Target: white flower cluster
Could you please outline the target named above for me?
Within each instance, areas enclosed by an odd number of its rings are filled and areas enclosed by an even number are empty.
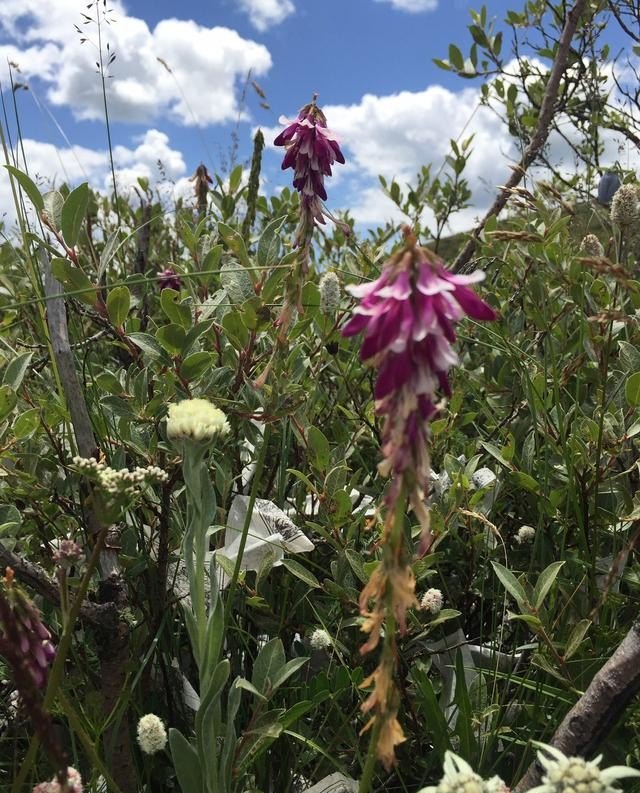
[[[170,405],[167,422],[167,436],[171,439],[185,438],[199,441],[210,440],[219,435],[227,435],[231,430],[224,413],[207,400],[198,398],[181,401]]]
[[[542,779],[542,784],[532,789],[529,793],[618,793],[618,789],[612,784],[615,780],[626,777],[640,777],[640,771],[624,766],[614,766],[603,770],[599,768],[602,755],[589,762],[579,757],[566,757],[562,752],[555,748],[547,745],[542,745],[537,757],[545,770]]]
[[[69,793],[83,793],[82,779],[78,771],[72,767],[67,767],[66,791]],[[63,789],[55,777],[49,782],[43,782],[34,786],[33,793],[60,793]]]
[[[443,604],[443,595],[440,589],[431,588],[426,591],[421,600],[420,607],[425,610],[434,615],[436,615],[441,611]]]
[[[335,314],[339,308],[340,300],[340,283],[336,274],[332,272],[327,272],[321,278],[319,283],[320,301],[320,310],[322,314],[330,316]]]
[[[508,789],[503,780],[496,776],[488,780],[484,780],[474,772],[469,764],[451,751],[446,751],[443,766],[443,777],[438,785],[423,788],[419,793],[505,793]]]
[[[137,728],[137,740],[141,750],[146,754],[154,754],[164,749],[167,742],[167,735],[164,724],[160,718],[154,714],[148,714],[140,718]]]
[[[107,494],[114,496],[135,496],[147,484],[154,482],[163,482],[168,480],[168,474],[158,466],[137,467],[130,471],[126,469],[116,470],[92,458],[85,458],[77,456],[73,458],[73,463],[80,472],[97,483]]]
[[[317,628],[311,634],[309,641],[311,647],[315,650],[321,650],[330,647],[332,643],[330,635],[325,629]]]
[[[530,542],[535,538],[536,530],[532,527],[528,525],[522,525],[516,534],[515,539],[518,544],[526,544]]]

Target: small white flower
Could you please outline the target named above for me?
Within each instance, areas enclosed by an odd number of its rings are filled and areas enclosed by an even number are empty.
[[[326,649],[332,645],[332,641],[328,632],[324,629],[318,628],[313,631],[309,639],[309,643],[314,650]]]
[[[330,316],[335,314],[339,308],[340,300],[340,283],[336,274],[332,272],[327,272],[321,278],[319,283],[320,301],[320,310],[322,314]]]
[[[444,775],[438,785],[423,788],[419,793],[497,793],[507,788],[499,777],[494,777],[487,782],[474,772],[469,764],[451,751],[446,751],[443,766]]]
[[[528,525],[522,525],[516,534],[515,539],[518,544],[525,544],[531,542],[535,538],[536,530],[532,527]]]
[[[137,740],[140,747],[143,752],[151,755],[163,750],[167,742],[167,734],[163,723],[160,718],[153,714],[148,714],[139,719],[137,730]]]
[[[207,400],[197,398],[185,400],[170,405],[167,422],[167,435],[170,439],[187,438],[199,441],[212,439],[218,435],[227,435],[230,431],[230,427],[223,412]]]
[[[556,748],[547,745],[537,744],[541,747],[538,753],[538,758],[545,771],[542,778],[542,784],[532,789],[529,793],[618,793],[618,789],[611,783],[618,779],[626,777],[640,777],[640,771],[624,766],[615,766],[602,770],[598,767],[602,757],[601,755],[590,762],[578,757],[567,757]]]
[[[441,611],[443,604],[443,594],[439,589],[431,588],[426,591],[421,600],[420,604],[421,608],[430,612],[431,614],[436,615]]]

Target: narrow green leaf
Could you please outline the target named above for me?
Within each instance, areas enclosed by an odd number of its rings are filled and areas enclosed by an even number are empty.
[[[285,656],[283,644],[280,638],[274,638],[262,647],[254,663],[252,682],[257,689],[267,695],[269,694],[272,683],[279,671],[285,664]]]
[[[5,167],[9,172],[18,182],[20,186],[24,191],[38,212],[41,212],[44,208],[44,201],[36,185],[27,174],[10,165],[5,165]]]
[[[281,247],[280,232],[286,217],[280,217],[270,222],[265,228],[260,237],[257,248],[256,257],[257,263],[259,267],[272,267],[278,260]]]
[[[169,744],[177,778],[183,793],[203,793],[203,781],[199,758],[196,750],[176,728],[169,728]]]
[[[321,586],[317,578],[301,564],[293,559],[286,558],[281,561],[284,567],[301,580],[313,588],[318,588]]]
[[[321,430],[314,426],[310,426],[307,431],[307,439],[310,450],[312,454],[312,461],[316,468],[321,471],[325,471],[330,461],[330,446],[328,440]]]
[[[6,367],[3,374],[2,381],[3,385],[11,387],[14,391],[18,390],[28,369],[33,353],[27,352],[19,355],[10,362]]]
[[[523,587],[512,572],[498,562],[492,561],[491,563],[497,576],[507,591],[513,596],[521,611],[526,612],[530,610],[527,597]]]
[[[459,48],[455,44],[450,44],[448,52],[449,56],[449,60],[454,67],[456,69],[460,71],[464,70],[464,59],[462,54]]]
[[[579,648],[592,624],[591,620],[587,619],[582,619],[574,626],[570,634],[565,647],[564,657],[565,661],[572,657]]]
[[[625,384],[625,396],[628,403],[631,407],[636,407],[640,406],[640,371],[638,371],[628,377]]]
[[[14,390],[9,385],[2,385],[0,388],[0,421],[4,420],[11,412],[15,407],[17,403],[17,396]]]
[[[76,245],[82,224],[86,217],[89,198],[89,189],[87,183],[82,183],[69,194],[62,208],[61,215],[61,228],[62,234],[67,245],[71,247]]]
[[[536,609],[540,608],[546,596],[553,584],[560,570],[565,562],[559,561],[550,564],[540,575],[536,583],[533,593],[533,603]]]
[[[107,298],[107,309],[109,318],[115,327],[122,327],[127,318],[130,307],[131,297],[129,290],[125,285],[112,288],[109,292]]]
[[[54,276],[65,288],[67,291],[77,293],[73,295],[80,301],[95,306],[97,302],[97,295],[96,288],[82,270],[66,259],[58,258],[51,259],[51,269]]]

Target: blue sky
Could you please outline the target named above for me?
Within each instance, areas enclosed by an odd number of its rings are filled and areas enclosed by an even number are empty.
[[[330,209],[349,207],[362,224],[378,224],[394,214],[393,207],[378,189],[377,173],[407,181],[427,161],[439,165],[447,151],[449,138],[474,131],[477,141],[468,169],[475,205],[458,218],[459,227],[467,227],[505,176],[507,162],[518,154],[498,119],[487,108],[479,109],[477,82],[464,81],[433,66],[433,57],[446,57],[449,42],[468,48],[469,9],[479,5],[461,0],[211,0],[207,3],[169,0],[112,1],[111,24],[102,27],[103,41],[116,56],[107,85],[118,179],[124,190],[139,174],[158,180],[158,158],[179,195],[191,191],[188,179],[200,161],[218,171],[228,158],[232,130],[237,129],[239,138],[238,161],[249,157],[252,130],[262,125],[268,142],[274,139],[280,115],[291,116],[317,92],[331,128],[339,135],[348,161],[328,186]],[[0,7],[0,77],[8,100],[8,60],[20,67],[13,77],[30,88],[15,92],[29,169],[45,183],[88,179],[93,187],[108,188],[107,144],[99,76],[95,71],[97,32],[95,23],[83,24],[82,13],[95,17],[95,9],[75,0],[2,0]],[[264,190],[276,190],[291,180],[277,167],[282,154],[270,148],[265,153]],[[249,70],[266,95],[270,110],[261,108],[259,98],[250,87],[243,105],[239,98]],[[488,15],[501,21],[507,8],[519,4],[502,0],[486,0]],[[8,191],[0,176],[0,213],[10,212]],[[17,130],[10,105],[9,129],[14,137]],[[79,24],[88,40],[81,44],[75,25]]]

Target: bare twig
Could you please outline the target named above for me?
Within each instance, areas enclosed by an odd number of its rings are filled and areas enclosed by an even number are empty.
[[[473,255],[480,235],[489,219],[498,215],[506,205],[513,189],[519,185],[527,170],[534,161],[547,141],[555,110],[561,80],[565,72],[571,45],[580,17],[586,7],[586,0],[577,0],[567,14],[563,30],[559,40],[557,54],[548,81],[542,103],[536,129],[519,163],[514,169],[507,183],[501,188],[492,205],[480,222],[473,231],[470,238],[452,266],[455,272],[464,271]]]
[[[566,716],[549,743],[567,755],[589,756],[595,752],[613,728],[629,703],[640,689],[640,619],[631,628],[612,656],[597,673],[586,691]],[[512,793],[524,793],[540,783],[542,768],[535,760],[514,789]]]

